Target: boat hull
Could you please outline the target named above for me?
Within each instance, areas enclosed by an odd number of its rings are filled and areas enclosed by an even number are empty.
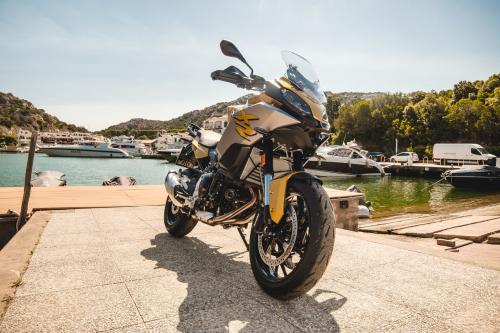
[[[47,154],[48,156],[57,157],[78,157],[101,158],[129,158],[130,156],[123,153],[119,151],[113,151],[99,150],[87,149],[89,150],[82,149],[60,148],[51,147],[49,148],[40,148],[39,152]]]
[[[308,161],[306,168],[310,170],[314,173],[320,174],[326,176],[333,174],[356,175],[354,176],[369,175],[381,175],[381,171],[376,167],[372,165],[367,165],[364,163],[360,164],[356,163],[346,163],[326,161]]]
[[[456,187],[472,188],[485,189],[491,190],[492,189],[500,191],[500,168],[496,167],[488,166],[484,166],[479,168],[453,170],[444,172],[442,176],[451,184]]]
[[[500,190],[500,178],[496,177],[465,177],[467,176],[461,177],[454,176],[450,177],[446,177],[446,180],[451,184],[456,187],[468,188],[491,189],[496,189]]]

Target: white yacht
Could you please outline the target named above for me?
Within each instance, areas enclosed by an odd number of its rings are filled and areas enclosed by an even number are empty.
[[[352,176],[369,175],[385,175],[383,167],[375,161],[368,158],[365,152],[359,148],[347,145],[340,146],[328,146],[320,147],[316,153],[317,156],[311,158],[305,165],[306,170],[320,177],[330,177],[352,175]]]
[[[39,147],[39,152],[47,154],[48,156],[63,157],[87,157],[110,158],[127,158],[131,157],[127,152],[121,149],[111,147],[109,143],[105,142],[82,142],[75,145],[64,145],[42,146]]]
[[[134,157],[139,157],[142,155],[148,154],[148,149],[144,144],[139,141],[135,140],[133,136],[131,137],[121,136],[123,137],[112,138],[111,147],[121,149],[125,151],[130,155]]]

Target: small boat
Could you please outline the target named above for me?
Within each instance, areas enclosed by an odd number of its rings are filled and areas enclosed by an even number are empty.
[[[306,170],[317,176],[324,177],[330,177],[352,175],[350,176],[373,175],[385,175],[383,167],[377,162],[367,157],[364,151],[359,148],[347,145],[342,145],[340,146],[327,146],[321,147],[316,151],[316,156],[311,158],[305,165]]]
[[[107,180],[102,183],[103,186],[132,186],[136,184],[136,182],[135,178],[127,176],[117,176],[111,178]]]
[[[19,152],[18,147],[14,145],[15,146],[6,146],[0,147],[0,152],[7,153],[17,153]]]
[[[455,187],[461,187],[485,189],[495,189],[500,190],[500,169],[499,167],[484,165],[486,166],[470,167],[445,171],[442,175],[442,177]]]
[[[99,142],[87,141],[89,142],[84,142],[74,145],[65,145],[43,146],[39,146],[39,152],[47,154],[48,156],[61,157],[86,157],[109,158],[130,158],[131,156],[125,151],[121,149],[111,147],[109,143],[105,142]]]
[[[31,183],[33,187],[51,187],[66,186],[66,180],[64,179],[65,175],[64,173],[57,171],[42,171],[38,172],[35,172],[36,177]]]
[[[365,201],[364,198],[360,198],[358,204],[358,210],[357,212],[358,218],[371,218],[372,212],[373,210],[371,201]],[[348,192],[361,193],[361,192],[357,186],[353,185],[351,185],[347,190]]]

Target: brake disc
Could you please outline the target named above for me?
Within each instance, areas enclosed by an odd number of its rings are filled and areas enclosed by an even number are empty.
[[[297,236],[298,223],[297,216],[295,210],[289,205],[287,211],[286,223],[291,225],[291,233],[289,241],[282,244],[283,248],[283,251],[280,255],[276,257],[273,253],[277,244],[275,237],[270,242],[266,250],[265,248],[264,250],[263,241],[264,234],[259,234],[257,239],[258,245],[259,254],[262,261],[267,265],[271,267],[275,267],[280,265],[288,259],[291,252],[292,252]]]

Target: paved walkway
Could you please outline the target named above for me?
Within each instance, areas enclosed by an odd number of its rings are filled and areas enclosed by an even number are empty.
[[[500,326],[500,272],[364,240],[347,231],[338,231],[333,258],[321,282],[306,295],[293,301],[283,302],[272,299],[260,290],[253,279],[246,252],[235,230],[224,230],[199,224],[188,238],[174,239],[164,232],[161,207],[137,207],[132,208],[89,209],[61,211],[52,215],[15,296],[0,326],[0,332],[69,332],[92,331],[127,332],[219,332],[223,331],[260,332],[337,332],[417,332],[496,332]]]

